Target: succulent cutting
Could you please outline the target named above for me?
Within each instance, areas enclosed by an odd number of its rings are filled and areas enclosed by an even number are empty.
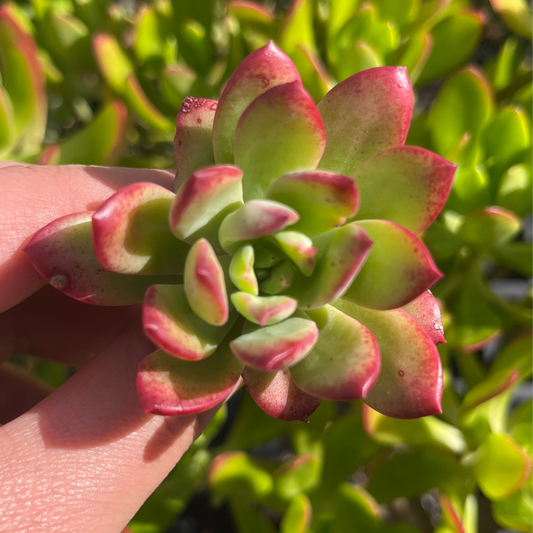
[[[147,336],[159,347],[139,367],[136,390],[146,411],[163,415],[188,415],[208,410],[228,398],[242,376],[251,396],[266,413],[283,420],[306,420],[323,400],[362,400],[375,410],[390,417],[415,418],[441,412],[442,368],[436,345],[444,340],[438,303],[428,290],[442,275],[418,237],[439,214],[449,193],[456,165],[420,147],[404,146],[412,115],[413,93],[405,67],[381,67],[360,72],[334,87],[316,106],[306,90],[292,61],[271,42],[246,58],[229,79],[218,101],[186,97],[177,117],[175,143],[176,193],[151,183],[137,183],[119,191],[94,212],[76,213],[57,220],[38,231],[25,249],[36,268],[55,288],[78,300],[97,305],[143,304],[143,325]]]

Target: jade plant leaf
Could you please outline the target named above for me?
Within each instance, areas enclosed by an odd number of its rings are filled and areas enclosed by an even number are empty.
[[[211,138],[214,118],[218,103],[214,100],[202,98],[185,97],[176,118],[176,131],[174,141],[174,158],[177,170],[175,187],[177,191],[195,170],[215,164]]]
[[[284,320],[293,314],[297,307],[298,301],[286,296],[257,296],[244,292],[236,292],[231,295],[231,301],[240,314],[250,321],[261,326],[270,326]]]
[[[531,459],[513,439],[506,435],[493,433],[483,443],[475,453],[475,462],[473,468],[476,479],[483,493],[491,500],[498,500],[509,496],[520,488],[529,476],[531,468]]]
[[[326,139],[322,119],[312,99],[298,80],[291,83],[276,86],[256,98],[246,109],[239,120],[235,134],[234,152],[236,165],[244,171],[243,187],[245,201],[262,197],[273,181],[284,174],[305,168],[315,169],[323,153]]]
[[[435,344],[440,344],[445,342],[444,331],[440,309],[436,299],[429,290],[423,293],[402,308],[409,314],[423,327]]]
[[[351,400],[365,397],[377,378],[380,368],[379,349],[376,340],[370,331],[356,320],[328,305],[322,308],[306,312],[317,324],[319,333],[316,345],[305,358],[290,369],[293,378],[297,386],[309,394],[331,400]]]
[[[181,359],[193,361],[203,359],[212,354],[231,328],[237,318],[235,314],[230,315],[228,322],[222,327],[210,325],[196,315],[189,304],[182,285],[152,285],[146,292],[143,309],[143,323],[144,331],[151,340],[164,351]]]
[[[311,504],[308,498],[305,494],[299,494],[292,499],[282,518],[280,526],[280,533],[306,533],[309,529],[312,517],[312,509]]]
[[[307,235],[311,235],[328,231],[343,224],[346,220],[354,216],[359,205],[358,191],[353,180],[346,176],[323,171],[303,171],[284,175],[275,181],[266,192],[266,197],[284,204],[292,208],[298,213],[300,218],[291,229],[304,231]]]
[[[210,237],[211,225],[218,226],[224,216],[242,204],[242,187],[241,183],[242,173],[238,168],[231,166],[213,166],[194,171],[178,190],[170,212],[170,226],[174,234],[178,239],[196,241],[198,237]]]
[[[96,256],[103,267],[109,271],[125,274],[183,274],[184,260],[190,245],[175,238],[169,228],[168,221],[171,205],[175,195],[170,191],[160,186],[149,183],[136,183],[122,189],[105,202],[92,216],[92,239]]]
[[[397,224],[382,220],[365,220],[357,223],[366,233],[373,242],[369,255],[360,272],[343,297],[358,304],[375,309],[393,309],[406,304],[420,295],[434,284],[442,275],[434,263],[428,251],[415,235]]]
[[[361,200],[361,206],[357,215],[357,219],[377,218],[392,221],[417,234],[422,233],[435,219],[442,209],[451,187],[455,169],[454,165],[432,152],[416,147],[407,146],[385,150],[359,166],[351,175],[355,181]],[[394,180],[389,179],[394,174]]]
[[[274,479],[274,487],[277,494],[286,500],[290,500],[299,494],[309,491],[320,482],[321,460],[316,454],[305,454],[291,459],[281,466],[273,473]]]
[[[405,67],[384,67],[379,69],[372,69],[361,72],[336,85],[317,105],[323,119],[328,142],[318,168],[336,172],[350,176],[360,164],[385,149],[404,145],[412,115],[413,99],[412,89]]]
[[[247,366],[243,372],[243,379],[250,394],[258,406],[267,414],[281,420],[290,421],[298,420],[306,422],[309,417],[317,408],[321,401],[320,398],[305,393],[296,385],[288,369],[269,372],[260,370]]]
[[[164,415],[186,415],[202,412],[215,406],[227,398],[235,388],[242,371],[243,365],[234,356],[229,348],[228,342],[224,341],[212,355],[199,361],[184,361],[159,350],[146,357],[140,364],[137,376],[137,390],[142,404],[146,412]]]
[[[223,269],[210,243],[205,239],[199,239],[191,248],[187,256],[184,272],[184,288],[187,299],[194,312],[207,323],[216,326],[221,326],[227,323],[229,316],[229,306]]]
[[[265,371],[278,371],[295,364],[307,355],[316,344],[318,336],[318,328],[313,321],[297,317],[294,317],[274,325],[256,329],[231,341],[230,347],[235,355],[248,366]]]
[[[95,305],[129,305],[142,302],[147,288],[154,283],[178,282],[179,276],[134,276],[118,274],[105,270],[96,258],[91,241],[91,225],[92,211],[64,216],[52,222],[37,232],[26,246],[25,250],[36,269],[52,286],[76,300]]]
[[[234,140],[239,120],[249,105],[262,94],[276,86],[301,80],[298,72],[288,57],[271,42],[266,46],[261,48],[248,56],[235,71],[222,92],[213,125],[213,146],[216,163],[233,163]],[[245,170],[236,160],[236,164]]]
[[[422,327],[409,315],[401,309],[386,311],[377,311],[361,307],[344,300],[337,300],[333,305],[338,309],[363,324],[377,340],[381,359],[381,370],[377,380],[364,399],[365,403],[377,411],[387,416],[398,418],[416,418],[433,414],[440,414],[441,410],[440,402],[442,394],[442,370],[440,358],[433,341]]]

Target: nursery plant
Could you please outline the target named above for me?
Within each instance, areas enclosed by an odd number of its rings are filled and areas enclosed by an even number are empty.
[[[247,57],[228,81],[218,103],[209,99],[186,98],[178,115],[175,140],[176,194],[154,184],[136,184],[119,191],[94,213],[76,213],[53,222],[37,232],[25,250],[36,268],[55,288],[76,299],[95,305],[126,305],[144,301],[143,322],[145,333],[159,348],[140,365],[136,386],[146,411],[165,415],[182,415],[206,411],[230,396],[241,376],[258,406],[273,416],[288,420],[306,420],[322,400],[351,400],[360,398],[385,415],[411,419],[441,411],[442,368],[435,344],[444,340],[437,301],[427,290],[441,275],[417,235],[435,219],[445,202],[453,177],[455,166],[425,149],[403,146],[411,118],[413,95],[405,68],[377,68],[360,73],[339,84],[316,106],[306,91],[292,62],[272,42]]]

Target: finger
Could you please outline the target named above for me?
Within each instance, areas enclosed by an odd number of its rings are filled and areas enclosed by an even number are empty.
[[[137,397],[134,384],[137,366],[142,358],[153,348],[136,327],[123,335],[110,347],[87,364],[62,386],[28,413],[0,428],[0,499],[4,503],[0,508],[0,531],[7,523],[9,531],[41,533],[52,531],[75,531],[79,533],[116,533],[121,531],[151,492],[157,487],[193,441],[199,429],[197,417],[161,417],[144,413]]]
[[[0,369],[0,425],[7,423],[29,410],[51,393],[54,390],[48,384],[24,371],[9,364],[4,364]]]
[[[2,231],[0,231],[0,312],[10,308],[29,296],[45,284],[43,278],[35,271],[23,250],[31,235],[48,223],[57,218],[71,213],[97,209],[103,202],[117,190],[134,182],[150,181],[172,189],[172,171],[137,169],[79,166],[72,165],[63,167],[41,166],[7,166],[0,169],[0,213],[2,213]]]
[[[69,364],[81,365],[106,348],[119,336],[140,320],[141,310],[139,306],[116,307],[105,307],[89,305],[72,299],[50,286],[45,286],[27,299],[0,315],[0,362],[15,354],[25,353]]]

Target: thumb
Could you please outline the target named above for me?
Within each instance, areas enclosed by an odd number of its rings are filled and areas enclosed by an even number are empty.
[[[4,503],[0,508],[0,526],[9,524],[8,529],[19,533],[59,531],[83,533],[119,533],[154,489],[159,485],[197,436],[214,412],[198,416],[178,417],[163,417],[145,414],[135,391],[135,377],[138,364],[153,348],[137,326],[122,335],[108,348],[88,363],[61,387],[26,414],[0,428],[0,500]]]

